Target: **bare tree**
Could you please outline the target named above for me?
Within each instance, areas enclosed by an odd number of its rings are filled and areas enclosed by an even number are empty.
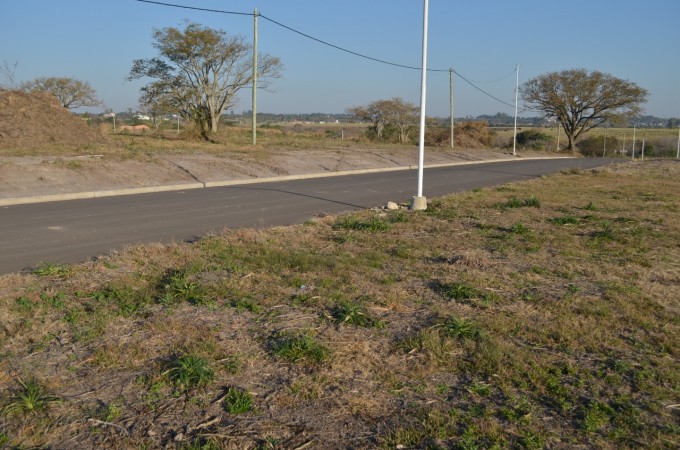
[[[5,89],[11,90],[17,88],[16,77],[16,69],[19,63],[15,62],[11,67],[6,60],[3,60],[3,64],[0,67],[0,88]]]
[[[372,128],[375,133],[378,140],[382,140],[385,126],[387,122],[387,117],[385,114],[385,108],[381,107],[384,100],[373,102],[365,106],[355,106],[347,109],[347,113],[352,115],[361,121],[366,120],[372,122]]]
[[[399,143],[408,143],[409,135],[417,122],[419,110],[419,107],[414,104],[405,101],[398,96],[387,101],[386,105],[387,109],[387,113],[388,123],[396,127],[399,133]]]
[[[624,118],[638,115],[641,111],[641,105],[647,101],[648,91],[631,82],[619,79],[611,75],[595,71],[589,73],[586,69],[573,69],[543,74],[524,83],[520,89],[522,98],[525,102],[535,106],[544,113],[547,118],[556,118],[564,130],[568,140],[568,149],[575,153],[575,141],[582,133],[606,122],[615,122]]]
[[[194,122],[203,138],[209,139],[209,132],[218,132],[220,114],[234,106],[238,91],[252,83],[252,46],[246,43],[243,37],[236,36],[231,37],[225,32],[189,22],[183,30],[171,27],[153,32],[154,46],[159,51],[159,57],[135,60],[128,79],[150,78],[155,80],[141,89],[141,103],[156,101],[171,106],[183,117]],[[258,55],[258,85],[265,90],[271,80],[280,76],[282,65],[279,59],[266,55]]]
[[[25,82],[20,85],[20,89],[29,92],[44,91],[54,95],[63,106],[68,109],[72,109],[85,106],[99,106],[103,103],[97,97],[95,92],[88,82],[82,81],[69,77],[42,77],[31,81]]]
[[[157,134],[161,124],[166,117],[176,111],[170,103],[166,99],[161,96],[155,97],[142,96],[140,99],[139,109],[147,114],[150,118],[150,120]]]
[[[408,141],[408,137],[416,121],[417,115],[419,108],[413,104],[409,103],[398,97],[387,100],[380,100],[370,103],[365,106],[357,106],[346,109],[348,113],[353,115],[361,120],[368,120],[373,124],[371,129],[375,132],[377,140],[383,140],[385,128],[389,126],[393,126],[398,130],[400,143],[404,143]]]

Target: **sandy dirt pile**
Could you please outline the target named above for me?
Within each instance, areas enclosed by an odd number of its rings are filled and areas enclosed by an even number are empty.
[[[68,110],[62,107],[52,95],[45,93],[25,93],[20,91],[0,90],[0,148],[34,148],[47,144],[57,144],[78,147],[104,142],[104,138],[100,133],[89,128],[83,120],[75,116]]]

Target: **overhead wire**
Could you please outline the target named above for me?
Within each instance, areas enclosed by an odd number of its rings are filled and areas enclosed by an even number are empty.
[[[414,70],[421,70],[421,67],[411,66],[392,62],[369,56],[331,43],[315,37],[277,21],[258,12],[258,16],[276,25],[306,38],[335,49],[358,57],[390,66]],[[256,13],[250,13],[211,9],[170,3],[151,0],[135,0],[137,2],[184,9],[232,15],[255,16]],[[504,101],[484,90],[455,70],[451,69],[435,69],[429,68],[427,72],[449,72],[451,71],[468,84],[481,93],[504,105],[515,108],[514,105]],[[511,75],[507,75],[497,81],[504,79]]]
[[[204,8],[182,5],[168,3],[164,2],[149,0],[134,0],[141,3],[153,4],[162,6],[179,8],[184,9],[216,13],[235,15],[252,16],[254,13],[249,13],[229,11],[213,9]]]

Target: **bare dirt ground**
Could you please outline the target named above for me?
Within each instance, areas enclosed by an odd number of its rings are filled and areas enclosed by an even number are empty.
[[[228,130],[218,137],[228,143],[198,143],[166,136],[116,134],[113,129],[93,125],[64,108],[50,95],[0,89],[0,199],[181,184],[186,183],[224,181],[278,176],[335,172],[363,169],[416,166],[418,146],[387,146],[363,144],[359,138],[333,142],[323,137],[330,129],[281,128],[261,129],[264,145],[251,146],[243,142],[229,143],[230,139],[238,139],[243,133],[237,129]],[[469,150],[482,147],[479,127],[472,126],[466,135],[465,130],[456,138],[456,151],[445,147],[427,148],[426,164],[438,164],[506,158],[510,156],[507,150]]]
[[[113,155],[33,156],[0,156],[0,198],[14,198],[31,196],[154,186],[187,183],[259,178],[286,175],[335,172],[360,169],[413,166],[417,165],[417,148],[363,149],[347,148],[316,150],[298,150],[276,149],[249,153],[242,151],[227,153],[221,156],[201,153],[177,154],[150,153],[141,158],[128,159]],[[466,161],[489,160],[512,157],[508,152],[488,150],[447,150],[437,149],[426,152],[426,164],[440,164]]]

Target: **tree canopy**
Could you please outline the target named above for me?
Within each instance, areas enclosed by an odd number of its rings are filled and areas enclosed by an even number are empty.
[[[128,79],[152,78],[152,82],[141,88],[140,104],[170,106],[182,116],[196,125],[202,137],[208,140],[208,132],[217,132],[221,113],[235,105],[237,91],[252,83],[252,47],[242,36],[228,36],[225,31],[210,28],[194,23],[188,23],[183,30],[171,27],[153,31],[154,46],[160,54],[154,58],[134,60]],[[282,65],[278,58],[265,55],[258,55],[258,85],[265,90],[272,78],[279,77]]]
[[[405,101],[399,97],[395,97],[387,100],[380,100],[372,102],[367,105],[348,108],[347,112],[362,120],[366,120],[373,123],[371,128],[378,140],[383,140],[383,138],[386,127],[393,127],[398,131],[399,143],[407,143],[410,132],[417,122],[417,115],[420,109],[415,105]]]
[[[34,80],[22,83],[19,89],[28,92],[44,91],[54,95],[63,106],[68,109],[74,109],[80,107],[95,106],[99,106],[103,103],[97,97],[95,91],[88,82],[69,77],[41,77]]]
[[[569,142],[568,149],[575,152],[575,141],[582,133],[606,122],[615,122],[623,118],[637,116],[641,111],[641,105],[647,101],[648,91],[631,82],[617,78],[612,75],[595,71],[589,72],[585,69],[572,69],[548,73],[529,80],[520,87],[521,97],[525,102],[534,106],[544,113],[547,118],[556,118],[564,130]]]

